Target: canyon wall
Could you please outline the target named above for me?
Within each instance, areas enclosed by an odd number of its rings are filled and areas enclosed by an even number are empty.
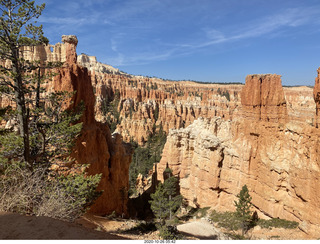
[[[198,118],[209,118],[216,116],[229,120],[241,116],[239,113],[243,113],[246,108],[246,103],[241,104],[241,96],[245,97],[248,90],[241,91],[244,86],[241,84],[211,84],[199,83],[188,81],[173,81],[156,78],[128,75],[108,65],[101,64],[93,57],[83,54],[78,57],[78,64],[90,69],[92,74],[92,82],[96,96],[95,115],[97,120],[104,122],[110,114],[104,114],[102,108],[107,99],[111,101],[118,93],[120,98],[118,109],[120,113],[121,121],[116,130],[122,135],[125,141],[132,139],[143,145],[149,135],[154,134],[154,125],[161,126],[166,133],[171,129],[185,128]],[[254,100],[262,91],[265,99],[261,100],[261,104],[255,104],[256,107],[249,112],[247,116],[260,116],[261,113],[266,116],[261,120],[275,120],[267,114],[273,114],[274,110],[283,116],[279,120],[284,121],[288,120],[304,123],[307,121],[310,124],[314,123],[315,113],[315,105],[312,88],[306,87],[286,87],[282,90],[280,76],[274,75],[269,77],[273,83],[267,82],[257,84],[257,89],[252,89],[256,94]],[[276,87],[281,87],[281,93],[274,97],[268,95],[272,89],[279,89]],[[260,81],[263,75],[253,75],[246,78]],[[266,109],[265,103],[268,101],[269,105]]]
[[[222,211],[234,211],[233,203],[244,184],[248,185],[253,204],[261,217],[275,217],[298,221],[302,230],[314,237],[319,232],[320,222],[320,216],[319,212],[320,200],[319,178],[320,168],[320,153],[319,146],[320,131],[308,122],[290,120],[279,76],[273,75],[251,75],[246,77],[246,83],[241,93],[241,108],[237,117],[232,120],[225,120],[220,117],[213,117],[209,119],[200,118],[186,128],[170,130],[163,152],[163,156],[158,166],[158,179],[163,180],[162,174],[167,164],[179,179],[181,193],[191,206],[198,207],[209,207]]]
[[[320,193],[317,187],[319,180],[319,153],[317,147],[319,143],[319,131],[315,128],[319,125],[320,93],[319,69],[314,91],[309,87],[282,87],[280,75],[250,75],[246,77],[246,84],[208,84],[185,81],[172,81],[148,77],[128,75],[109,65],[98,63],[95,57],[82,54],[77,57],[76,52],[77,39],[73,36],[64,36],[62,44],[32,47],[24,47],[28,60],[59,61],[66,63],[57,71],[58,75],[47,85],[48,92],[64,90],[72,92],[77,91],[73,97],[69,107],[75,107],[82,99],[85,103],[86,109],[82,118],[83,128],[73,152],[76,162],[90,164],[89,174],[103,173],[99,188],[105,191],[91,209],[93,213],[108,214],[114,211],[118,213],[126,212],[127,200],[123,193],[128,187],[128,171],[132,153],[130,147],[121,140],[128,141],[132,139],[143,145],[148,137],[161,127],[169,135],[158,168],[158,178],[162,179],[162,173],[167,163],[180,180],[181,193],[192,206],[204,207],[208,206],[220,210],[233,210],[233,201],[243,185],[247,184],[255,206],[260,216],[279,217],[299,221],[302,229],[311,234],[318,230],[320,217],[318,211]],[[111,114],[102,108],[117,97],[119,98],[118,109],[121,120],[112,136],[109,127],[104,123]],[[10,102],[5,96],[0,98],[1,107]]]
[[[82,101],[85,103],[85,111],[82,118],[83,126],[80,137],[77,140],[72,156],[76,159],[76,163],[85,164],[89,164],[88,174],[102,174],[102,178],[97,190],[103,190],[102,194],[90,208],[90,212],[98,214],[109,214],[114,211],[119,214],[127,213],[127,199],[126,194],[122,193],[129,189],[129,184],[128,179],[132,153],[130,145],[123,143],[120,135],[115,132],[112,136],[107,125],[102,123],[96,122],[94,113],[95,99],[90,74],[87,69],[76,64],[77,57],[76,52],[77,39],[73,36],[63,36],[62,40],[65,44],[66,56],[66,61],[61,69],[58,69],[58,75],[54,77],[52,86],[54,91],[67,91],[71,92],[76,91],[70,106],[75,107]]]
[[[175,175],[179,177],[181,193],[191,206],[200,207],[209,206],[218,210],[234,210],[233,202],[243,185],[247,184],[255,207],[261,217],[279,217],[300,222],[300,228],[311,235],[317,232],[320,224],[318,210],[320,193],[317,187],[319,180],[319,153],[317,147],[320,133],[315,127],[318,123],[318,104],[319,78],[317,78],[314,93],[311,87],[282,87],[280,75],[247,75],[245,84],[207,84],[184,81],[177,82],[148,77],[128,75],[108,65],[101,64],[94,58],[83,54],[78,57],[78,64],[88,68],[91,74],[91,82],[96,96],[94,116],[97,121],[105,122],[108,116],[113,116],[102,110],[106,101],[110,102],[117,96],[119,100],[118,109],[121,120],[116,129],[126,141],[133,139],[142,145],[158,126],[167,132],[168,136],[161,161],[158,165],[158,178],[162,180],[162,173],[168,163]]]
[[[77,64],[77,57],[76,48],[78,41],[76,36],[62,36],[62,42],[55,45],[41,45],[33,47],[25,47],[21,50],[26,60],[39,60],[42,62],[64,62],[63,66],[55,70],[56,75],[46,85],[46,94],[56,91],[66,91],[74,94],[73,96],[63,109],[73,109],[83,101],[86,106],[80,121],[83,126],[80,135],[77,139],[71,156],[75,159],[74,165],[60,165],[60,167],[68,168],[72,169],[75,164],[88,164],[89,166],[87,170],[90,175],[99,174],[103,174],[98,189],[103,191],[102,194],[90,208],[90,212],[97,214],[110,214],[114,211],[118,214],[127,214],[127,194],[124,193],[129,189],[129,166],[131,162],[132,150],[130,145],[123,142],[121,135],[117,133],[111,134],[107,125],[95,120],[95,98],[91,81],[91,75],[88,69]],[[3,96],[1,103],[6,101]]]

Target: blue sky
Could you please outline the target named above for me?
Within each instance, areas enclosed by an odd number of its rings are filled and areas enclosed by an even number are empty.
[[[77,50],[78,54],[83,53],[97,57],[98,61],[109,64],[131,74],[160,77],[175,80],[193,80],[211,82],[244,82],[247,74],[276,73],[282,75],[282,84],[287,85],[313,85],[320,62],[320,0],[180,0],[43,0],[37,0],[38,3],[46,2],[46,8],[38,21],[44,26],[45,35],[49,38],[51,45],[60,42],[62,34],[72,34],[77,35],[79,42]]]

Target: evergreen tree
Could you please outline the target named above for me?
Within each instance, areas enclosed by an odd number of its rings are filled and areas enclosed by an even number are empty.
[[[74,93],[63,91],[44,94],[43,83],[54,76],[53,69],[62,66],[60,62],[55,63],[45,62],[39,60],[31,61],[25,59],[24,46],[32,46],[48,44],[48,39],[43,36],[42,26],[35,26],[31,21],[39,17],[45,5],[35,6],[34,1],[26,0],[0,0],[0,8],[2,12],[0,20],[0,95],[9,97],[17,106],[1,108],[0,113],[1,119],[8,121],[17,121],[19,133],[9,128],[0,130],[0,203],[2,211],[18,211],[24,208],[23,213],[28,213],[72,219],[78,216],[81,211],[86,208],[101,194],[95,190],[101,178],[101,174],[87,177],[82,166],[78,169],[83,173],[76,173],[65,175],[54,174],[50,169],[51,164],[68,164],[74,161],[69,156],[75,140],[80,133],[82,126],[79,120],[82,115],[84,107],[82,103],[74,110],[63,110],[70,101]]]
[[[152,211],[157,218],[161,225],[163,225],[165,221],[165,220],[168,216],[168,207],[167,209],[168,203],[168,199],[166,199],[166,195],[167,195],[165,191],[164,186],[162,183],[159,183],[156,189],[155,193],[151,194],[151,196],[152,200],[150,202]]]
[[[181,195],[177,195],[176,186],[177,188],[177,178],[173,177],[169,177],[171,178],[166,179],[163,184],[161,182],[157,187],[155,193],[151,194],[151,196],[152,200],[150,201],[151,207],[152,210],[154,214],[158,219],[160,225],[165,225],[167,219],[168,220],[172,220],[173,215],[177,209],[178,209],[181,204],[182,200],[182,196]]]
[[[167,195],[167,201],[168,199],[167,205],[169,213],[169,220],[172,220],[173,216],[173,214],[180,206],[182,202],[182,197],[181,195],[177,195],[177,178],[172,176],[170,177],[164,181],[164,188]]]
[[[249,193],[248,189],[246,185],[244,185],[241,190],[239,194],[237,195],[238,201],[234,201],[234,203],[236,207],[236,216],[240,219],[242,227],[242,235],[247,232],[247,231],[249,228],[251,220],[252,214],[251,208],[252,204],[251,202],[252,198]]]
[[[43,36],[42,26],[35,26],[32,20],[38,18],[45,6],[45,4],[35,6],[34,1],[22,0],[0,0],[0,9],[2,10],[2,14],[0,18],[0,60],[11,60],[11,67],[0,66],[1,76],[1,83],[9,89],[13,91],[17,109],[17,115],[20,134],[23,140],[23,156],[25,161],[31,166],[32,164],[30,154],[29,120],[28,103],[26,99],[26,95],[28,92],[28,82],[26,79],[26,73],[32,66],[30,63],[23,59],[22,47],[25,46],[38,45],[44,43],[48,43],[48,39]]]

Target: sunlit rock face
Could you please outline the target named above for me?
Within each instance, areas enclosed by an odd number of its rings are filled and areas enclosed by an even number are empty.
[[[298,221],[304,230],[311,236],[316,236],[319,230],[320,224],[319,206],[320,202],[319,178],[320,168],[320,153],[319,146],[320,131],[309,123],[288,119],[282,87],[278,82],[279,76],[274,75],[268,76],[247,76],[246,83],[241,94],[241,106],[238,117],[232,120],[225,120],[220,117],[200,118],[186,128],[170,130],[163,152],[163,156],[158,166],[158,178],[163,181],[162,174],[167,165],[173,170],[173,174],[179,178],[180,190],[182,195],[191,206],[198,207],[209,207],[222,211],[234,211],[234,201],[242,186],[246,184],[249,189],[255,209],[258,211],[260,217],[276,217]],[[264,86],[262,79],[270,81],[270,85]]]
[[[91,212],[98,214],[109,214],[114,211],[119,214],[127,214],[127,198],[124,193],[129,187],[129,167],[131,160],[132,151],[130,146],[122,141],[121,135],[116,133],[111,135],[108,125],[95,121],[95,97],[92,84],[92,76],[88,69],[77,64],[77,57],[76,48],[78,41],[76,36],[71,35],[69,36],[62,36],[62,42],[55,45],[41,45],[33,47],[23,47],[24,58],[32,61],[49,62],[63,62],[63,66],[55,70],[56,75],[45,85],[45,93],[57,91],[67,91],[74,94],[70,100],[64,105],[63,109],[73,109],[83,101],[85,108],[80,121],[83,125],[79,138],[77,139],[71,155],[75,160],[74,165],[60,165],[60,167],[72,169],[77,164],[89,164],[88,174],[102,174],[102,178],[97,190],[103,190],[102,194],[90,209]],[[1,101],[1,106],[6,106],[6,101],[11,101],[2,96]]]
[[[268,74],[266,75],[248,75],[246,78],[246,82],[241,92],[241,101],[243,116],[249,119],[265,121],[276,122],[286,122],[288,114],[287,111],[287,106],[285,98],[283,89],[281,83],[281,76],[274,74]]]
[[[314,123],[315,111],[315,105],[311,87],[288,87],[282,88],[280,75],[247,75],[246,80],[247,85],[237,84],[208,84],[185,81],[170,81],[156,78],[128,75],[108,65],[103,65],[96,61],[95,57],[80,55],[78,63],[90,69],[92,74],[92,82],[96,96],[95,113],[96,120],[105,122],[108,115],[102,113],[103,103],[107,100],[112,100],[117,93],[120,97],[118,108],[121,119],[116,131],[122,135],[125,141],[135,140],[140,144],[144,143],[153,132],[154,124],[168,133],[170,129],[185,128],[199,118],[210,118],[218,116],[226,120],[232,120],[240,116],[272,122],[285,122],[289,119],[291,121]],[[254,92],[253,96],[249,95]]]

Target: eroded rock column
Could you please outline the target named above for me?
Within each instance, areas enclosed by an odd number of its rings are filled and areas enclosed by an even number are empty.
[[[283,89],[281,82],[281,76],[274,74],[257,74],[253,75],[248,75],[246,78],[245,85],[241,92],[241,101],[243,112],[243,117],[248,119],[252,119],[256,121],[264,121],[271,122],[282,123],[286,121],[288,116],[287,111],[287,107]]]

